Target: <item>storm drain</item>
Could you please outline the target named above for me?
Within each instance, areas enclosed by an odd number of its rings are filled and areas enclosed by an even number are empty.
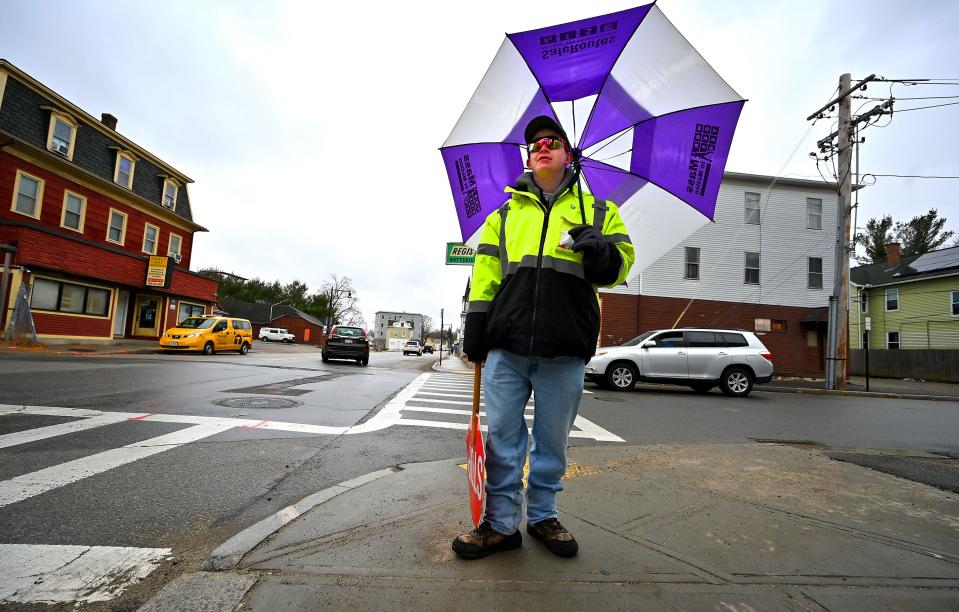
[[[595,395],[593,399],[600,401],[617,403],[621,403],[625,401],[623,398],[607,396],[603,396]]]
[[[226,398],[213,401],[214,404],[225,407],[239,409],[279,409],[295,407],[302,405],[302,402],[295,400],[283,398],[261,397],[237,397],[235,398]]]

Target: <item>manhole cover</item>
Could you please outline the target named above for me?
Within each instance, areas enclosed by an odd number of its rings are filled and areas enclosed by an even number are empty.
[[[302,405],[302,402],[290,399],[283,398],[261,397],[238,397],[236,398],[227,398],[213,401],[214,404],[230,408],[251,409],[278,409],[295,407]]]
[[[619,403],[626,401],[622,398],[609,396],[602,396],[596,395],[593,399],[600,401]]]

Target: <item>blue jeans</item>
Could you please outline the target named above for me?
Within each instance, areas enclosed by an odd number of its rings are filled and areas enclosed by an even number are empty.
[[[529,452],[530,469],[526,494],[528,524],[558,516],[555,495],[564,488],[561,481],[567,467],[566,450],[569,433],[575,420],[582,397],[585,363],[581,357],[538,358],[520,356],[501,349],[494,349],[489,353],[483,373],[483,381],[488,430],[486,442],[486,501],[485,518],[497,532],[508,534],[515,532],[520,526],[523,496],[522,477],[527,450],[528,432],[524,412],[531,393],[535,390],[535,406],[531,448]]]

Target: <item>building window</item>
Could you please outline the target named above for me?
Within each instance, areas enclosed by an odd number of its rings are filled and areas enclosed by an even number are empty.
[[[760,253],[756,252],[745,252],[745,264],[744,283],[749,284],[760,284]]]
[[[18,170],[16,177],[16,182],[11,210],[27,216],[39,219],[42,205],[42,199],[44,183],[42,179],[37,178]]]
[[[114,178],[114,182],[127,188],[132,190],[132,183],[136,162],[134,158],[131,154],[124,152],[118,152],[117,156],[115,172]]]
[[[862,290],[860,294],[861,308],[862,313],[868,313],[869,304],[868,291]]]
[[[181,257],[181,252],[182,238],[176,234],[170,233],[169,238],[168,251],[167,255],[176,259]]]
[[[142,247],[142,251],[147,254],[156,255],[158,237],[159,233],[159,228],[149,224],[145,225]]]
[[[760,203],[761,195],[758,193],[745,192],[745,224],[752,224],[759,225],[761,222]]]
[[[959,316],[959,291],[951,291],[951,316]]]
[[[111,290],[70,283],[60,282],[42,278],[35,278],[32,284],[31,309],[104,317],[108,315],[111,296]]]
[[[807,198],[807,229],[822,230],[822,200],[817,198]]]
[[[759,319],[754,319],[754,331],[759,332],[767,332],[784,333],[786,330],[786,320]]]
[[[180,302],[178,306],[177,323],[179,323],[188,318],[203,315],[205,310],[203,306],[184,302]]]
[[[823,289],[822,258],[816,257],[808,257],[808,288],[813,289]]]
[[[899,332],[887,332],[887,349],[900,349],[900,343]]]
[[[126,214],[111,208],[107,239],[108,241],[123,245],[125,241],[125,234],[127,218]]]
[[[887,289],[885,293],[886,303],[886,311],[899,311],[899,301],[898,288],[894,288],[892,289]]]
[[[47,149],[72,160],[75,143],[75,137],[78,126],[77,122],[70,116],[56,111],[49,107],[44,107],[51,111],[50,123],[48,130]]]
[[[806,346],[810,348],[814,348],[818,347],[819,343],[819,338],[817,330],[807,330],[806,335]]]
[[[684,279],[699,280],[700,256],[700,248],[696,247],[685,247]]]
[[[86,198],[65,190],[61,223],[61,227],[74,230],[82,233],[84,224]]]
[[[178,192],[178,184],[170,179],[165,179],[163,185],[162,206],[173,209],[175,208]]]

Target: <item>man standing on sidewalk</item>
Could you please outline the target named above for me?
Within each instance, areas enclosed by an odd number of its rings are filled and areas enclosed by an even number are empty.
[[[535,391],[535,409],[526,502],[527,532],[559,556],[572,556],[579,550],[575,538],[559,523],[556,499],[566,467],[566,446],[582,395],[585,365],[594,353],[600,326],[600,312],[596,286],[616,286],[624,281],[634,260],[634,251],[616,206],[579,191],[571,165],[574,153],[564,130],[550,117],[538,116],[525,127],[529,171],[505,190],[512,198],[485,219],[473,268],[463,350],[471,362],[486,362],[483,378],[488,430],[486,446],[486,512],[479,528],[455,537],[451,547],[461,558],[474,559],[521,546],[522,479],[527,450],[526,402]]]

